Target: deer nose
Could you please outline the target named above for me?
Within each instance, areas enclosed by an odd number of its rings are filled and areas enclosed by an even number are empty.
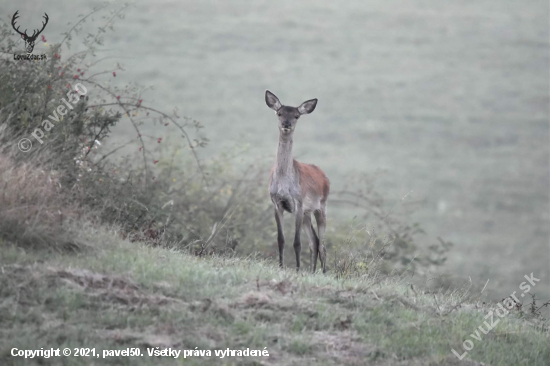
[[[282,128],[289,128],[291,127],[291,123],[289,122],[283,122],[282,126],[284,127]]]

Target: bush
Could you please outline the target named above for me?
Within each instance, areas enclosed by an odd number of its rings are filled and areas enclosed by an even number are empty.
[[[60,189],[72,202],[96,213],[101,221],[122,226],[124,234],[134,240],[144,240],[156,245],[168,245],[193,248],[200,255],[214,251],[250,251],[265,239],[268,231],[263,223],[267,217],[264,185],[266,178],[256,164],[242,172],[235,169],[226,155],[205,163],[200,160],[197,150],[206,146],[209,140],[188,134],[188,128],[198,132],[203,126],[197,120],[179,117],[177,109],[169,114],[149,106],[143,101],[142,88],[136,85],[120,88],[111,84],[123,69],[118,64],[112,69],[98,69],[98,61],[90,61],[97,46],[102,44],[102,34],[126,6],[106,17],[107,23],[98,29],[95,35],[88,34],[83,41],[87,50],[66,56],[70,43],[82,30],[88,16],[82,17],[67,33],[60,44],[49,45],[46,62],[14,61],[12,55],[17,48],[11,37],[11,26],[0,22],[0,48],[5,56],[0,62],[0,117],[3,123],[0,138],[3,154],[10,156],[14,164],[31,164],[37,169],[57,171]],[[136,136],[131,141],[107,152],[101,143],[110,136],[111,128],[120,123],[127,123],[135,130]],[[55,122],[49,116],[55,117],[62,98],[77,94],[73,87],[80,82],[87,90],[86,96],[80,96],[73,109]],[[43,144],[33,140],[34,145],[31,151],[15,153],[18,140],[29,137],[37,130]],[[149,136],[142,132],[143,126],[162,126],[169,135],[180,136],[184,141],[158,136]],[[113,158],[118,157],[121,147],[131,151],[128,160],[117,164]],[[93,13],[107,10],[103,7]]]
[[[341,191],[333,192],[332,204],[344,204],[358,209],[358,215],[348,223],[339,223],[329,238],[329,243],[335,253],[335,259],[334,266],[339,274],[344,277],[361,275],[365,271],[378,271],[384,274],[399,273],[410,270],[412,273],[425,274],[443,265],[453,244],[440,238],[433,244],[426,247],[418,244],[420,240],[426,242],[426,234],[417,222],[410,224],[404,219],[400,219],[394,212],[397,206],[402,203],[406,196],[392,206],[388,205],[385,200],[375,189],[376,177],[363,174],[351,176],[346,180],[347,184]]]

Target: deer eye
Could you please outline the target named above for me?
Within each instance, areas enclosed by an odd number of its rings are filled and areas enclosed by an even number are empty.
[[[279,112],[276,114],[279,116],[281,116],[281,113]]]
[[[301,115],[296,115],[295,117],[297,120],[300,116]]]

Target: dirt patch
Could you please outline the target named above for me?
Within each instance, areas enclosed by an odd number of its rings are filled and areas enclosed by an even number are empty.
[[[44,289],[55,289],[62,285],[84,293],[88,297],[94,300],[100,300],[94,303],[98,306],[110,306],[115,305],[127,307],[158,306],[177,304],[186,304],[180,299],[157,293],[152,293],[141,287],[133,281],[119,276],[105,275],[85,270],[73,270],[53,268],[36,264],[27,266],[15,265],[5,265],[0,268],[0,283],[2,288],[0,292],[5,297],[10,297],[21,305],[32,305],[42,300],[40,294],[44,294]]]
[[[192,311],[201,312],[203,313],[208,312],[225,320],[229,322],[234,322],[235,316],[229,306],[223,302],[215,301],[208,298],[201,300],[192,302],[188,308]]]
[[[251,291],[242,296],[238,303],[242,304],[245,307],[251,307],[260,308],[273,303],[272,297],[269,293],[263,292]]]
[[[97,298],[102,301],[123,306],[141,307],[144,306],[160,306],[172,304],[183,303],[180,299],[165,296],[161,294],[152,294],[148,293],[133,281],[122,277],[105,275],[85,270],[63,270],[52,268],[48,268],[48,276],[57,281],[61,281],[65,284],[76,288],[84,292],[91,298]]]
[[[291,281],[284,279],[286,280],[278,281],[273,280],[268,283],[269,288],[282,294],[283,296],[289,293],[292,294],[297,291],[297,286],[293,285]]]
[[[50,275],[55,276],[66,281],[68,284],[75,284],[90,289],[109,289],[125,291],[139,291],[139,286],[130,280],[119,277],[104,275],[85,270],[60,270],[52,268],[48,268]]]
[[[157,347],[166,348],[179,346],[181,342],[173,338],[169,335],[163,334],[157,334],[146,331],[142,331],[138,332],[129,330],[101,330],[96,333],[98,333],[98,337],[111,339],[114,342],[118,344],[129,344],[144,347]]]
[[[349,331],[335,333],[331,333],[323,331],[317,331],[312,334],[310,341],[323,353],[317,355],[319,359],[331,358],[339,364],[352,365],[366,365],[365,359],[376,351],[376,346],[367,344],[363,341],[359,335],[353,332]]]
[[[229,303],[229,307],[251,312],[256,312],[261,309],[270,310],[277,312],[294,314],[299,311],[302,311],[299,303],[297,303],[296,299],[289,296],[284,296],[278,291],[268,289],[264,291],[249,291],[235,301]]]

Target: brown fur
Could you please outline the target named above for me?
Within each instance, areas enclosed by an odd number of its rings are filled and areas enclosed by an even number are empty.
[[[293,160],[293,164],[295,171],[299,174],[301,186],[301,190],[302,196],[305,196],[307,191],[315,192],[318,196],[322,197],[320,202],[325,203],[330,192],[330,181],[322,170],[317,166],[313,164],[309,164],[301,163],[294,159]],[[276,166],[272,167],[270,174],[268,186],[270,185],[272,180],[274,171]]]
[[[312,192],[321,197],[321,202],[325,203],[328,197],[330,189],[330,182],[323,171],[318,166],[311,164],[305,164],[294,160],[294,167],[300,178],[299,177],[301,188],[303,198],[308,191]]]

